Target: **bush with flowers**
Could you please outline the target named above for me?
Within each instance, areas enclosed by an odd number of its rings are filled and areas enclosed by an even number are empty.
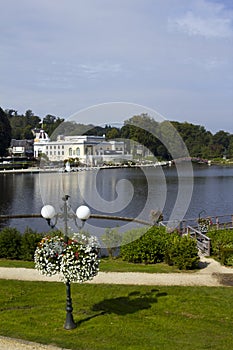
[[[87,237],[80,234],[75,234],[73,238],[65,242],[64,238],[56,236],[54,237],[47,236],[42,239],[37,248],[34,255],[35,267],[41,274],[51,276],[57,273],[61,273],[61,277],[64,282],[83,282],[93,278],[98,273],[99,269],[98,248],[98,244],[96,240],[93,236]]]

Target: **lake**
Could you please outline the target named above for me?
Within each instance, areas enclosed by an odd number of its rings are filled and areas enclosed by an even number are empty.
[[[178,170],[175,166],[169,167],[121,168],[81,171],[73,173],[20,174],[0,174],[0,215],[27,214],[39,214],[42,206],[47,203],[55,206],[57,212],[61,210],[63,204],[62,197],[66,194],[70,195],[70,206],[74,212],[79,205],[85,204],[89,206],[93,214],[102,214],[137,218],[149,221],[151,210],[159,210],[163,212],[164,220],[170,220],[186,218],[198,218],[198,216],[211,216],[233,214],[233,167],[227,167],[200,165],[193,165],[193,174],[184,162]],[[9,225],[17,228],[22,232],[28,226],[40,232],[49,230],[46,221],[42,219],[13,219],[0,222],[0,228]],[[125,222],[93,219],[89,219],[85,227],[90,231],[98,229],[100,231],[108,227],[120,226],[124,231],[135,224]],[[63,223],[61,219],[57,228],[62,227]],[[75,230],[73,223],[70,221],[71,230]]]

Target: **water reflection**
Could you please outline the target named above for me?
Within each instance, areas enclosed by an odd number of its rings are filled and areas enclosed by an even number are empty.
[[[70,195],[70,204],[73,211],[82,204],[90,205],[92,213],[132,217],[137,217],[148,221],[152,209],[162,210],[166,221],[169,218],[176,205],[176,213],[182,212],[182,196],[180,202],[180,207],[176,204],[179,187],[177,171],[175,167],[170,168],[120,169],[109,169],[98,171],[85,171],[76,173],[36,174],[0,174],[0,214],[25,214],[40,213],[41,207],[45,204],[51,204],[56,207],[56,211],[60,211],[63,204],[62,197],[66,194]],[[233,186],[233,167],[209,167],[203,166],[194,166],[194,188],[189,206],[185,218],[197,218],[199,213],[204,209],[207,216],[221,215],[233,213],[233,202],[232,198]],[[15,226],[22,231],[28,226],[39,231],[47,231],[48,227],[44,219],[10,220],[11,226]],[[124,230],[133,225],[120,222],[115,222],[90,219],[86,227],[88,229],[98,229],[120,225]],[[189,191],[190,174],[184,166],[182,171],[181,182],[184,193]],[[5,221],[4,225],[9,223]]]

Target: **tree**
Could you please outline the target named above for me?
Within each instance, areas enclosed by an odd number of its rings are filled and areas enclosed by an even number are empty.
[[[28,109],[30,110],[28,110],[25,112],[25,116],[27,120],[30,120],[31,117],[35,115],[33,114],[32,110]]]
[[[213,139],[213,145],[218,151],[217,157],[221,157],[225,154],[228,154],[228,152],[230,141],[230,134],[222,130],[221,130],[214,134]]]
[[[208,131],[206,131],[204,127],[199,125],[195,125],[187,122],[182,123],[176,122],[171,122],[172,124],[176,129],[179,133],[185,144],[188,149],[190,156],[195,157],[203,157],[204,155],[208,157],[211,157],[211,150],[209,147],[212,142],[212,134]]]
[[[17,116],[18,114],[18,112],[16,110],[12,109],[6,109],[5,112],[6,113],[8,117]]]
[[[232,158],[233,158],[233,135],[230,135],[229,138],[229,145],[228,152],[229,152],[228,156]]]
[[[117,228],[106,228],[105,233],[106,234],[103,234],[101,238],[106,247],[107,250],[110,257],[113,258],[119,246],[121,245],[122,237],[121,233],[119,232]]]
[[[147,148],[153,155],[158,156],[157,149],[161,144],[161,143],[158,137],[159,123],[157,122],[147,114],[144,113],[140,115],[136,115],[129,119],[124,122],[124,125],[121,129],[121,138],[129,139],[136,142],[130,142],[133,147],[137,148],[136,141],[140,145],[145,147],[144,152]]]
[[[10,123],[5,112],[3,111],[1,107],[0,108],[0,156],[4,156],[7,152],[7,148],[10,146],[11,138],[11,128]]]
[[[120,137],[120,133],[119,129],[118,129],[114,127],[112,128],[107,132],[106,137],[108,139],[116,139]]]
[[[39,127],[40,123],[40,119],[37,115],[36,117],[31,110],[27,110],[24,115],[18,115],[18,114],[15,110],[11,109],[5,111],[10,122],[11,127],[12,131],[12,138],[15,139],[33,139],[33,135],[31,131],[33,129]]]

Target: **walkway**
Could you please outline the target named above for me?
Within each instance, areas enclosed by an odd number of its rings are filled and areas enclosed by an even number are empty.
[[[192,286],[214,286],[229,285],[233,286],[233,268],[221,266],[218,262],[213,259],[202,257],[200,263],[202,268],[196,272],[165,273],[156,273],[126,272],[101,272],[92,280],[85,283],[106,284],[121,284],[144,285],[161,285]],[[36,281],[61,282],[59,275],[49,277],[41,275],[37,270],[24,268],[8,268],[0,267],[0,279],[11,279],[29,281]]]

